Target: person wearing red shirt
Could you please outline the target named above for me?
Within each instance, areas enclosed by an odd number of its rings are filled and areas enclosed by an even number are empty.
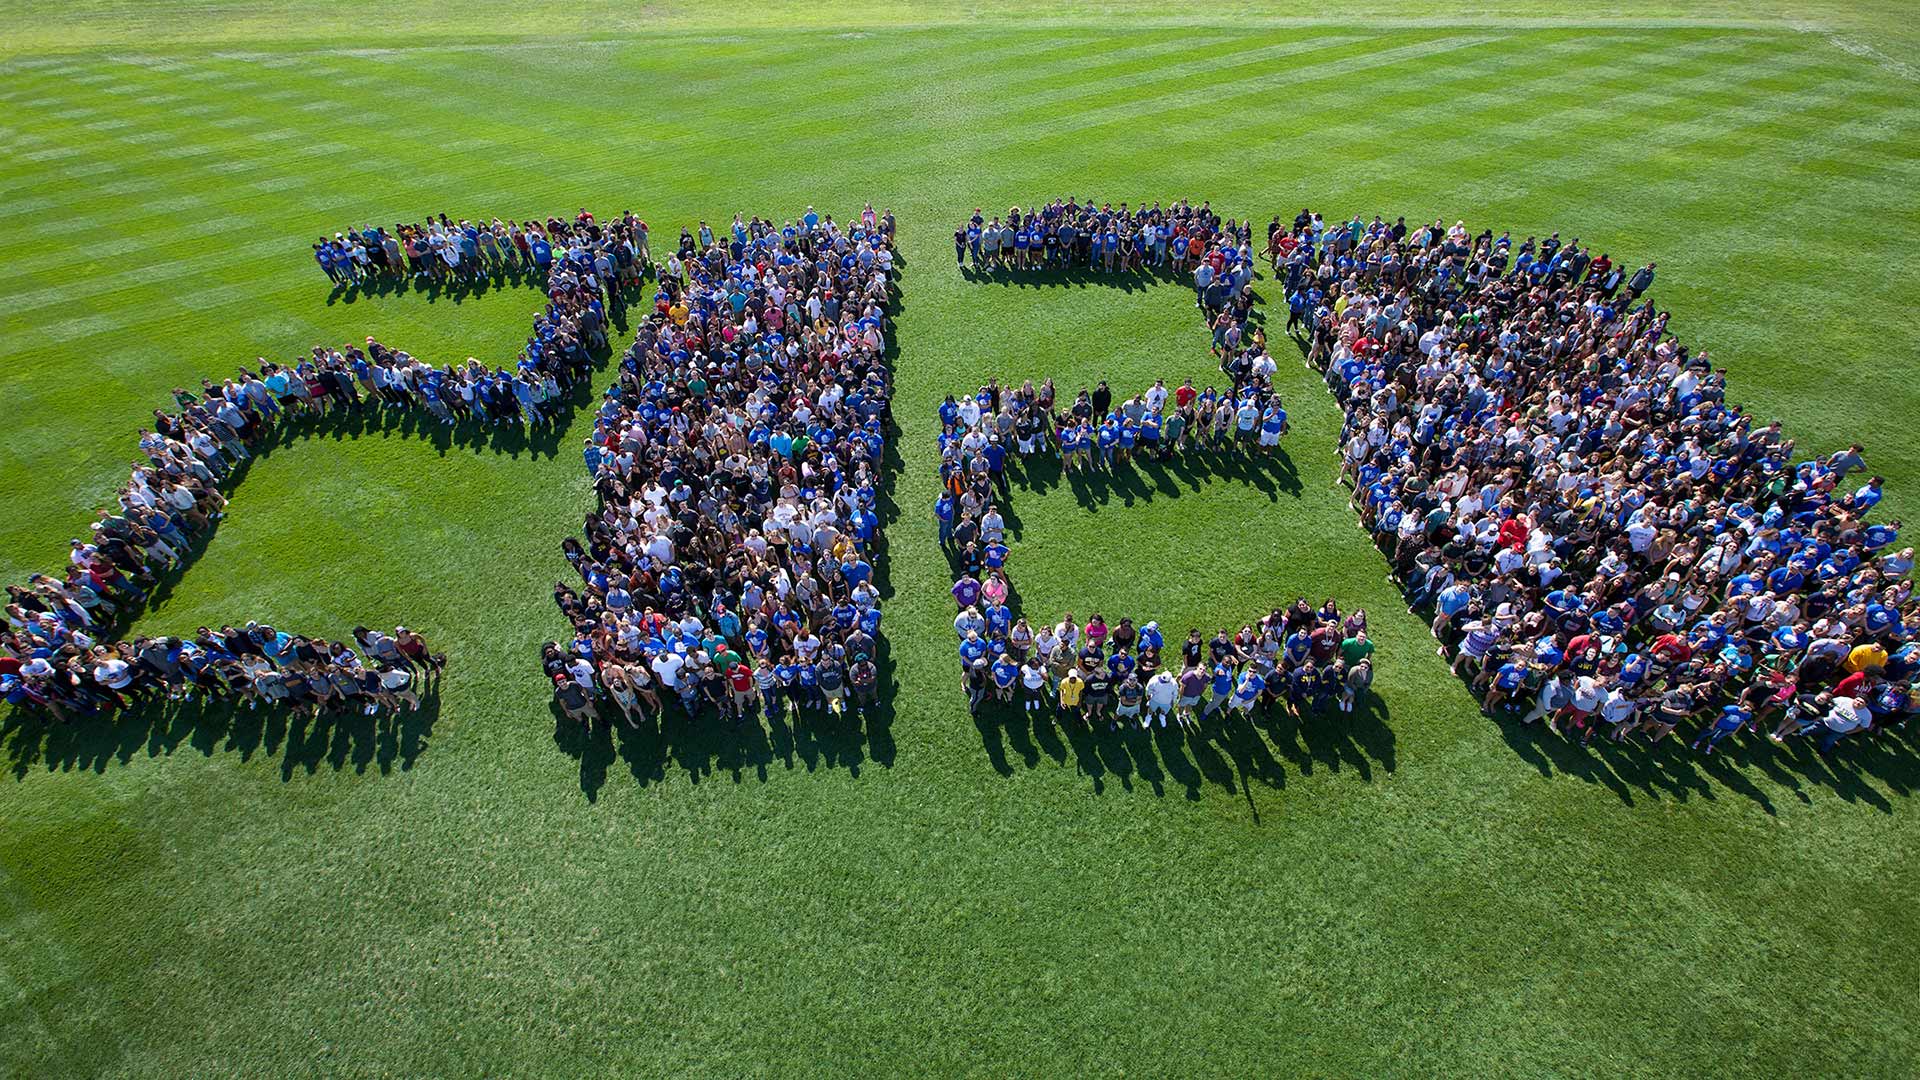
[[[752,669],[743,662],[736,661],[725,672],[730,687],[732,712],[736,720],[743,718],[753,703],[757,693]]]
[[[1498,544],[1516,551],[1524,551],[1529,532],[1529,528],[1523,519],[1517,515],[1506,518],[1501,522],[1498,533]]]
[[[1684,664],[1691,656],[1693,649],[1685,638],[1675,633],[1667,633],[1654,640],[1649,650],[1650,654],[1663,663],[1670,665]]]

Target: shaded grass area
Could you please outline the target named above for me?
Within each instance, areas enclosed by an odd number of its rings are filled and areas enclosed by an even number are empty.
[[[1402,606],[1332,480],[1339,416],[1307,370],[1282,365],[1293,429],[1285,462],[1248,475],[1197,465],[1080,484],[1040,474],[1018,496],[1017,579],[1029,614],[1096,608],[1209,627],[1302,593],[1368,607],[1378,640],[1378,712],[1233,730],[1211,740],[1076,736],[1004,715],[976,727],[954,686],[947,574],[931,518],[936,403],[989,375],[1132,386],[1211,373],[1205,335],[1179,286],[967,279],[951,263],[950,227],[968,212],[1057,195],[1208,199],[1232,217],[1363,211],[1578,236],[1619,260],[1657,259],[1656,298],[1732,372],[1732,394],[1818,450],[1862,440],[1901,513],[1920,481],[1913,430],[1920,103],[1898,68],[1818,34],[1729,26],[1518,26],[1559,12],[1504,6],[1461,24],[1224,25],[1134,5],[1074,30],[1006,18],[898,33],[869,22],[765,31],[662,11],[663,35],[543,41],[538,4],[457,36],[446,14],[346,6],[311,20],[263,4],[207,33],[244,51],[166,46],[209,22],[89,5],[11,8],[40,44],[0,62],[0,291],[8,436],[0,446],[0,572],[46,567],[125,473],[136,426],[170,389],[244,361],[371,335],[433,361],[511,356],[541,298],[507,280],[464,293],[331,293],[305,245],[350,222],[639,209],[660,244],[703,217],[891,207],[902,223],[895,462],[884,566],[890,714],[861,728],[569,732],[549,710],[536,649],[564,629],[548,590],[567,570],[556,546],[591,503],[574,427],[536,445],[379,423],[309,433],[256,462],[210,546],[143,625],[166,630],[253,616],[317,630],[406,621],[455,658],[434,704],[399,728],[290,728],[185,710],[87,734],[0,732],[0,1071],[29,1075],[915,1072],[1906,1074],[1914,1062],[1914,751],[1903,736],[1822,758],[1761,748],[1700,762],[1676,747],[1582,749],[1482,719]],[[1834,6],[1885,53],[1904,39],[1884,6]],[[1774,18],[1782,12],[1625,6],[1592,16]]]

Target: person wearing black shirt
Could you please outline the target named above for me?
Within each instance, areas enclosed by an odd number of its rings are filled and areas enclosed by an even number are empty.
[[[1091,730],[1094,720],[1106,717],[1112,697],[1113,682],[1105,663],[1094,662],[1086,666],[1083,716]]]

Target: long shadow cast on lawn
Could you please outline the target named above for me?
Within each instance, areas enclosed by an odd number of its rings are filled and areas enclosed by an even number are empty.
[[[1351,714],[1330,710],[1297,718],[1280,708],[1259,707],[1250,715],[1221,713],[1196,728],[1088,725],[1083,721],[987,701],[973,720],[995,771],[1011,777],[1015,756],[1030,770],[1048,758],[1056,765],[1072,765],[1102,795],[1111,783],[1130,793],[1142,787],[1159,797],[1176,788],[1189,800],[1198,800],[1208,788],[1243,796],[1257,823],[1256,787],[1279,791],[1287,785],[1287,765],[1303,776],[1348,771],[1365,783],[1396,768],[1395,740],[1384,704],[1373,694],[1363,694]]]
[[[444,299],[456,305],[471,297],[479,297],[498,289],[525,287],[544,288],[546,283],[543,271],[516,263],[497,264],[487,268],[487,272],[467,277],[418,279],[408,275],[396,277],[382,275],[351,282],[335,283],[326,299],[326,305],[352,304],[365,297],[416,294],[430,304]]]
[[[262,754],[279,757],[283,781],[322,770],[391,773],[396,767],[405,772],[427,748],[441,708],[438,680],[419,683],[420,708],[365,716],[356,706],[309,715],[282,707],[251,708],[199,695],[188,701],[151,700],[127,710],[78,718],[65,724],[14,709],[0,725],[0,750],[16,780],[37,770],[104,773],[110,765],[128,765],[137,757],[164,758],[184,748],[209,756],[236,752],[244,762]]]
[[[1843,800],[1890,813],[1894,809],[1880,787],[1904,799],[1920,788],[1920,753],[1911,733],[1903,727],[1857,734],[1840,742],[1832,752],[1822,753],[1811,738],[1795,738],[1780,746],[1752,733],[1723,741],[1710,756],[1687,745],[1698,730],[1679,729],[1656,744],[1634,736],[1619,744],[1603,738],[1585,746],[1540,724],[1526,725],[1509,716],[1495,720],[1508,747],[1543,776],[1565,775],[1605,787],[1629,807],[1641,799],[1685,801],[1695,797],[1713,801],[1725,794],[1746,798],[1770,816],[1778,812],[1773,797],[1748,774],[1754,769],[1804,803],[1812,802],[1812,792],[1825,788]]]
[[[602,701],[592,729],[584,729],[552,702],[554,744],[579,762],[580,788],[590,801],[596,801],[617,761],[641,787],[662,783],[676,775],[696,784],[720,776],[739,784],[750,778],[766,783],[776,772],[843,770],[857,779],[868,762],[891,768],[897,751],[890,731],[896,714],[892,702],[899,689],[887,640],[878,638],[879,700],[862,715],[855,713],[849,697],[847,714],[838,717],[817,709],[798,710],[786,702],[780,716],[771,718],[758,710],[736,722],[707,710],[690,718],[673,695],[664,695],[661,713],[630,725],[610,703]]]

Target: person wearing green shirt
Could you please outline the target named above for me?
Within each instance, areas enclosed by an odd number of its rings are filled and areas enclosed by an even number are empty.
[[[1340,646],[1340,652],[1343,660],[1349,668],[1364,660],[1368,660],[1374,652],[1374,646],[1364,630],[1357,630],[1353,636],[1344,639]]]

